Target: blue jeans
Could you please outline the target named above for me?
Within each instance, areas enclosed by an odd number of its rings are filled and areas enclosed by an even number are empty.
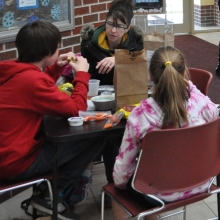
[[[89,163],[98,155],[104,146],[106,142],[106,137],[96,137],[82,140],[63,142],[58,144],[57,159],[57,165],[64,173],[64,177],[61,178],[58,183],[58,188],[62,188],[64,190],[74,186],[82,173],[86,168]],[[53,162],[55,150],[50,142],[46,141],[42,147],[42,149],[40,153],[36,159],[33,163],[27,170],[15,177],[6,181],[10,182],[18,182],[23,181],[40,176],[41,175],[46,174],[52,171]]]

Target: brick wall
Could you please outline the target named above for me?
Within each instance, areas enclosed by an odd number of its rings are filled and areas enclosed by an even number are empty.
[[[210,26],[214,26],[215,24],[215,16],[214,5],[205,5],[207,6],[194,5],[194,23],[199,26],[203,27]]]
[[[218,5],[218,0],[215,0],[215,22],[216,26],[220,26],[220,11]]]
[[[111,3],[111,0],[73,0],[74,1],[75,19],[75,29],[73,30],[62,32],[62,42],[60,52],[63,53],[67,52],[72,51],[76,53],[80,52],[80,36],[79,36],[82,26],[86,24],[87,23],[93,23],[95,27],[99,26],[100,25],[104,22],[106,14],[108,11],[109,4]],[[13,59],[17,57],[17,53],[14,42],[8,42],[10,43],[0,44],[0,61],[2,60]]]
[[[218,0],[215,0],[215,1],[214,5],[207,5],[203,6],[199,5],[194,5],[194,24],[195,24],[201,27],[216,26],[220,26],[220,14],[218,4]]]

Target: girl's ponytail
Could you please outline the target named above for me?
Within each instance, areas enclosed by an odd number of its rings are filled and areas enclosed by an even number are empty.
[[[172,47],[163,47],[157,50],[156,50],[152,57],[150,65],[150,71],[152,75],[155,86],[155,90],[152,96],[161,108],[164,114],[162,128],[172,127],[175,128],[182,127],[181,123],[182,124],[188,123],[187,112],[185,107],[185,103],[188,99],[190,95],[188,89],[186,80],[184,79],[185,67],[185,61],[183,55],[176,49]]]

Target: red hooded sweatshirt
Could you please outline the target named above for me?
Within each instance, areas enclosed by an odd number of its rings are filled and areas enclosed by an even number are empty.
[[[26,170],[34,161],[39,154],[41,148],[45,141],[44,133],[39,129],[44,115],[60,116],[67,117],[78,115],[78,110],[87,110],[87,103],[88,81],[90,78],[90,74],[86,72],[77,72],[73,82],[74,86],[74,91],[70,98],[66,93],[61,93],[55,83],[65,67],[60,67],[56,64],[46,68],[45,72],[43,72],[36,66],[31,64],[23,63],[13,60],[0,62],[0,177],[5,179],[14,177]]]

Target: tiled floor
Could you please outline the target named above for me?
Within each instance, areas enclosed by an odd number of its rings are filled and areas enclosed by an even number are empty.
[[[80,205],[75,207],[75,212],[79,213],[81,217],[81,220],[99,220],[101,216],[100,214],[101,188],[106,183],[106,179],[104,173],[105,173],[103,165],[104,164],[94,165],[93,174],[93,183],[87,199],[84,203]],[[0,220],[11,220],[15,218],[26,220],[30,220],[32,217],[25,215],[24,211],[20,207],[20,203],[25,199],[31,196],[32,191],[29,189],[23,192],[0,204]],[[205,220],[215,218],[217,215],[217,199],[215,194],[207,199],[189,206],[187,206],[187,220]],[[216,45],[220,44],[219,43],[220,37],[220,32],[215,32],[213,33],[209,33],[197,34],[194,35],[202,39],[210,42]],[[112,213],[111,209],[105,209],[105,220],[112,220]],[[182,219],[182,214],[167,218],[167,220],[177,220]]]
[[[84,203],[80,205],[75,207],[75,212],[81,215],[81,220],[99,220],[101,217],[100,213],[101,197],[101,187],[106,183],[106,179],[104,173],[104,169],[103,164],[99,164],[94,166],[93,173],[93,183],[87,199]],[[31,196],[32,191],[29,189],[21,193],[8,200],[0,205],[0,220],[11,220],[17,218],[24,220],[30,220],[32,217],[25,215],[24,211],[20,207],[20,203],[25,199]],[[217,200],[216,196],[212,196],[207,199],[201,202],[196,203],[187,207],[187,220],[205,220],[213,218],[217,216]],[[113,220],[111,209],[105,209],[105,220]],[[182,214],[167,218],[167,220],[178,220],[182,219]]]
[[[213,32],[209,33],[202,33],[194,34],[194,36],[195,36],[211,43],[217,45],[219,45],[220,37],[220,32]]]

